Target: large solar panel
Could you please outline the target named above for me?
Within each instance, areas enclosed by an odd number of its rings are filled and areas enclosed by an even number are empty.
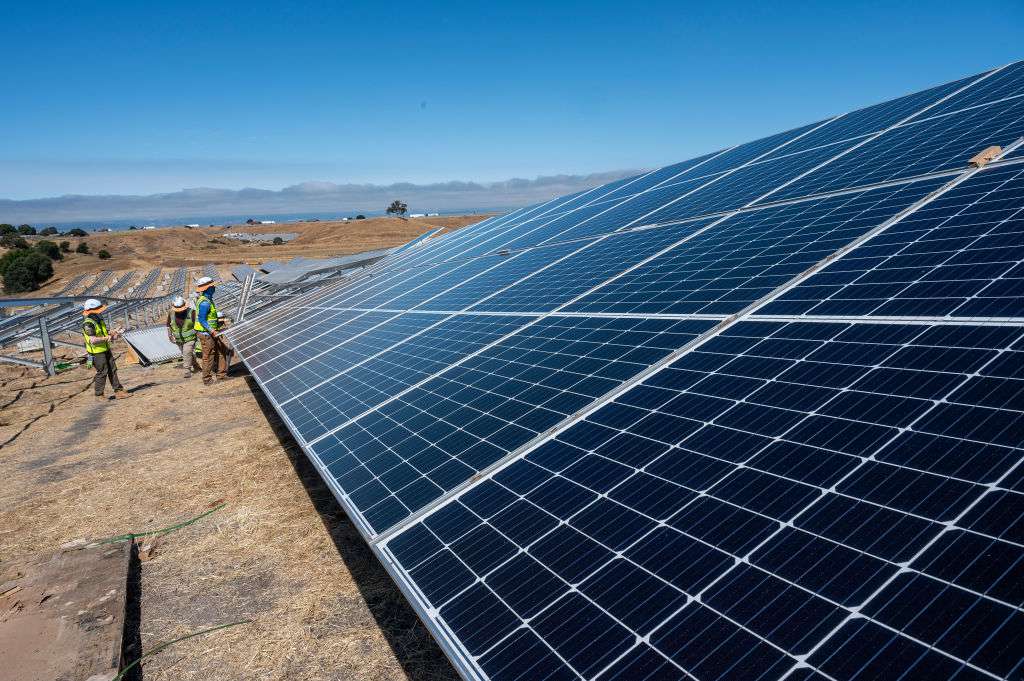
[[[1014,679],[1024,674],[1024,161],[1024,63],[1017,63],[606,185],[500,215],[389,256],[349,281],[328,283],[231,330],[235,347],[318,470],[462,675],[472,679]],[[993,144],[1002,148],[994,161],[976,168],[967,160]]]

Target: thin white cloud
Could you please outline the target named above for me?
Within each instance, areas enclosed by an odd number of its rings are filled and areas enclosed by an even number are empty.
[[[311,181],[285,187],[279,190],[243,189],[189,188],[170,193],[143,195],[68,195],[46,198],[20,200],[0,199],[0,222],[17,223],[63,222],[89,220],[145,219],[150,220],[188,216],[210,216],[243,214],[350,212],[383,210],[394,198],[404,200],[415,213],[439,210],[498,209],[524,205],[606,183],[633,174],[638,171],[612,171],[585,175],[559,175],[539,177],[531,180],[515,178],[499,182],[452,181],[428,184],[397,183],[388,185],[366,184],[338,184],[330,182]]]

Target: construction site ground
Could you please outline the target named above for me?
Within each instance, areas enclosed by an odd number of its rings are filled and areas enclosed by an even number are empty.
[[[151,560],[134,563],[134,587],[130,581],[126,657],[129,661],[167,641],[217,625],[243,620],[250,622],[177,643],[146,660],[134,678],[148,681],[191,680],[455,680],[455,672],[243,368],[235,363],[230,379],[205,387],[198,376],[186,380],[177,364],[145,368],[123,363],[119,371],[132,399],[97,401],[92,394],[93,371],[83,365],[47,379],[38,369],[0,366],[0,458],[5,472],[0,481],[0,569],[7,562],[81,538],[91,540],[170,526],[223,504],[219,511],[162,537]],[[57,354],[74,355],[74,349],[59,349]]]
[[[268,225],[238,225],[200,228],[168,227],[158,229],[92,233],[85,237],[44,237],[56,242],[69,241],[72,252],[83,242],[90,248],[90,254],[66,253],[63,259],[54,263],[54,277],[45,283],[39,292],[29,295],[53,295],[75,276],[109,270],[120,272],[158,267],[173,268],[184,266],[198,268],[207,264],[219,265],[224,276],[228,276],[232,265],[243,263],[253,265],[268,261],[284,262],[295,257],[325,258],[399,246],[433,229],[444,229],[440,234],[483,220],[484,214],[419,218],[376,217],[363,220],[284,223]],[[280,245],[264,244],[225,237],[224,233],[295,233],[297,238]],[[97,255],[101,249],[111,253],[111,258],[100,260]],[[32,243],[40,239],[32,237]]]

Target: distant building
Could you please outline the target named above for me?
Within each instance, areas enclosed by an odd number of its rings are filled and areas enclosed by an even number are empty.
[[[197,223],[192,223],[190,224],[186,224],[185,227],[192,228],[198,228],[201,226]]]
[[[413,218],[417,218],[426,217],[426,214],[422,213],[412,213],[407,217]]]
[[[276,224],[276,221],[272,220],[261,220],[257,223],[262,224]]]
[[[143,229],[146,230],[155,230],[156,228],[156,227],[151,225],[149,226],[144,226]]]
[[[440,214],[436,212],[431,212],[433,213],[427,213],[426,216],[429,217],[435,217],[440,215]]]

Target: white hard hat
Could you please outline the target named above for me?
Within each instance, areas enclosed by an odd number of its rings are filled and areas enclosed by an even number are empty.
[[[172,302],[172,307],[177,311],[182,311],[188,307],[188,303],[186,301],[183,297],[179,295],[174,298]]]
[[[208,276],[204,276],[199,278],[195,282],[195,286],[197,290],[202,290],[208,287],[214,283],[214,279]]]
[[[86,311],[98,309],[104,307],[102,302],[98,299],[90,298],[85,301],[83,305],[83,310]]]

